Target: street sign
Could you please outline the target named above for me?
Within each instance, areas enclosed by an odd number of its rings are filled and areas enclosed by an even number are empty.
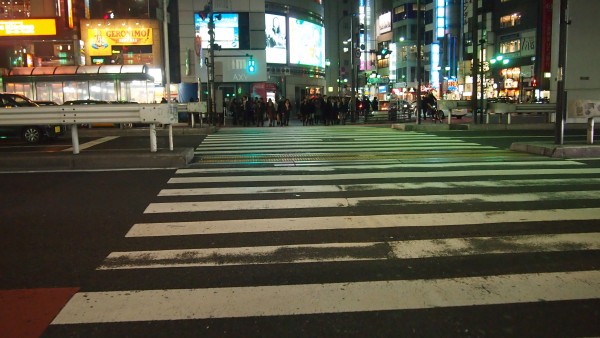
[[[356,49],[355,52],[355,58],[360,58],[362,53],[361,54],[361,50],[360,49]]]

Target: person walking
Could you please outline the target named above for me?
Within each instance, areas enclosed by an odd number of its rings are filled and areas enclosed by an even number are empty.
[[[300,114],[303,125],[303,126],[307,126],[308,124],[309,113],[308,112],[308,100],[306,97],[301,101],[300,106]]]
[[[275,125],[276,121],[276,108],[274,103],[271,98],[269,98],[266,107],[266,111],[269,122],[269,127],[273,127]]]
[[[253,112],[252,103],[249,99],[248,96],[244,95],[242,101],[242,108],[244,119],[244,126],[250,126],[252,122],[253,118]]]
[[[282,126],[289,126],[289,121],[290,115],[292,112],[292,107],[291,103],[289,99],[285,99],[283,103],[282,114]]]
[[[255,97],[254,104],[253,102],[254,122],[255,122],[257,127],[264,126],[264,101],[258,97]]]

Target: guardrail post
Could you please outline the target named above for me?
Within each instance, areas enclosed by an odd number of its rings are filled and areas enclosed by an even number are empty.
[[[595,125],[594,119],[595,118],[591,117],[589,118],[588,119],[587,138],[588,145],[589,144],[593,144],[594,142],[594,123]]]
[[[72,126],[71,124],[71,134],[72,142],[73,154],[79,154],[80,150],[78,135],[78,129],[77,124],[73,124]]]
[[[150,123],[150,151],[153,152],[157,152],[157,141],[156,130],[156,126],[153,122],[151,125]]]

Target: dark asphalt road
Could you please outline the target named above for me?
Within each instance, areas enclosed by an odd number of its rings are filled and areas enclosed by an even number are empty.
[[[283,132],[266,129],[229,129],[207,137],[188,171],[150,170],[0,174],[1,204],[0,298],[3,290],[75,287],[87,298],[110,292],[113,300],[158,292],[130,312],[116,303],[103,310],[103,301],[79,308],[74,300],[67,305],[82,315],[105,316],[104,323],[53,324],[45,332],[44,337],[83,337],[312,336],[316,337],[381,336],[596,336],[600,334],[600,297],[574,298],[569,287],[564,299],[554,295],[561,292],[550,279],[540,299],[528,300],[527,293],[536,294],[536,287],[517,279],[551,275],[573,286],[569,273],[592,273],[600,269],[600,250],[576,241],[540,244],[540,239],[566,235],[597,240],[600,180],[600,160],[566,161],[506,151],[512,138],[546,139],[548,133],[403,133],[380,128],[350,127],[336,130],[321,128],[291,128]],[[369,283],[427,283],[457,280],[468,290],[471,279],[481,277],[491,283],[471,306],[460,305],[452,299],[468,296],[440,286],[421,298],[408,293],[390,309],[383,309],[373,300],[347,304],[352,310],[317,310],[329,301],[310,298],[314,293],[301,293],[299,289],[339,283],[345,288],[362,287],[357,295],[334,291],[330,297],[360,298],[361,292],[392,297]],[[213,303],[202,297],[191,308],[184,297],[167,311],[174,290],[232,292],[232,297]],[[448,254],[440,242],[467,239],[472,254]],[[443,252],[420,256],[416,248],[407,252],[416,256],[400,258],[400,252],[413,241]],[[250,315],[235,314],[245,307],[236,301],[249,290],[271,296],[248,301]],[[522,291],[522,295],[493,291],[501,280]],[[113,254],[147,252],[141,259],[106,259]],[[262,307],[279,299],[286,301],[272,308],[273,315],[261,316]],[[403,307],[415,300],[424,300],[448,305]],[[512,237],[536,239],[518,251]],[[291,286],[296,295],[271,293],[270,289]],[[475,245],[480,237],[496,238],[504,242]],[[153,254],[164,253],[174,250],[175,257],[152,258]],[[197,313],[215,307],[214,319]],[[309,309],[287,315],[286,306]],[[197,250],[210,250],[207,257],[199,261]],[[362,227],[348,223],[353,218],[364,219]],[[498,292],[498,298],[489,304],[483,299]],[[112,313],[122,313],[120,322],[109,319]],[[273,254],[254,251],[273,247]],[[148,232],[132,233],[135,225]],[[561,217],[561,209],[574,213]],[[159,266],[145,267],[153,261]]]

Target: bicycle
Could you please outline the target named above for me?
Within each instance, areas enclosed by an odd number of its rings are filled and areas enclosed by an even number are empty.
[[[436,104],[430,105],[432,104],[428,104],[427,112],[431,117],[433,122],[436,123],[438,122],[443,123],[443,122],[445,115],[443,111],[438,109]]]

